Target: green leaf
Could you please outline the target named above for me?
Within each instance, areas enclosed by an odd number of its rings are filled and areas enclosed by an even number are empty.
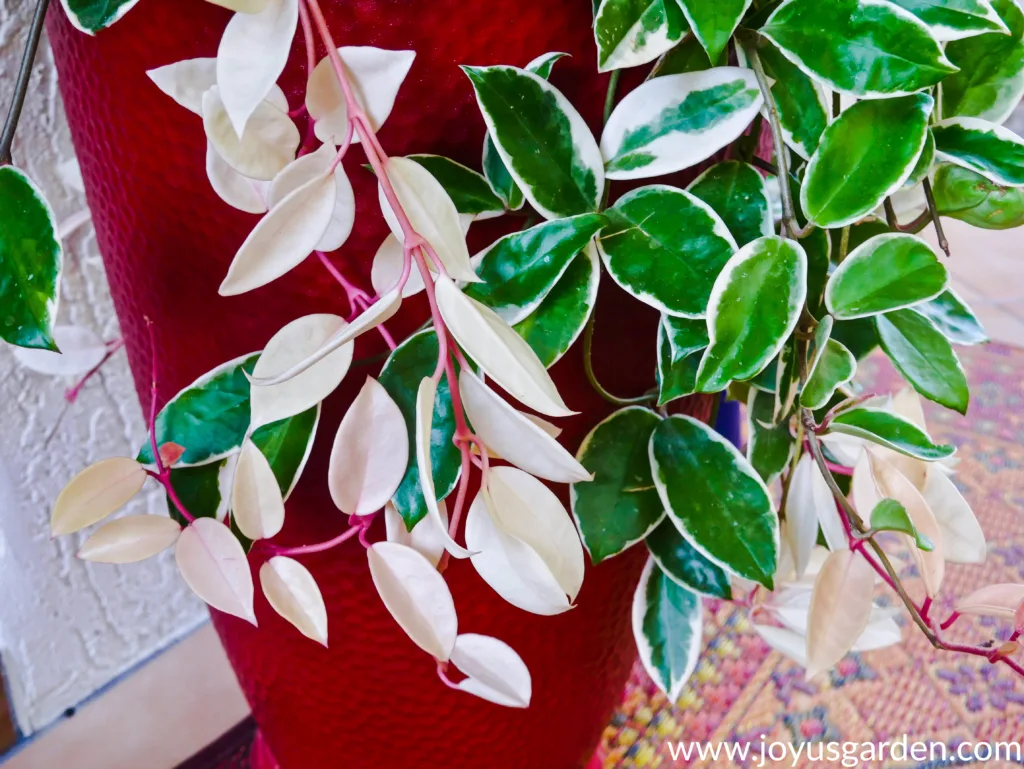
[[[775,399],[771,393],[767,393],[756,388],[751,388],[747,403],[748,429],[747,458],[751,465],[768,486],[775,482],[789,463],[797,443],[790,430],[788,419],[775,423],[774,415]]]
[[[675,415],[662,421],[652,435],[649,450],[655,485],[670,518],[682,535],[703,555],[734,574],[757,582],[772,590],[779,546],[778,520],[768,490],[756,472],[732,444],[699,421],[683,415]]]
[[[471,81],[490,136],[503,162],[514,180],[537,211],[548,220],[596,211],[603,193],[604,173],[600,151],[589,129],[577,111],[561,93],[542,78],[525,70],[507,66],[479,67],[464,66],[463,70]]]
[[[1000,230],[1014,228],[1024,225],[1024,188],[999,185],[972,171],[955,165],[943,164],[937,169],[933,183],[933,192],[938,210],[941,215],[961,220],[975,227]]]
[[[934,85],[956,69],[945,57],[941,48],[926,26],[911,14],[884,0],[788,0],[775,11],[761,30],[787,57],[808,74],[822,81],[834,90],[860,97],[874,98],[909,94]]]
[[[678,699],[686,683],[696,668],[703,643],[702,634],[701,598],[664,575],[650,558],[643,571],[634,596],[632,611],[632,626],[640,659],[651,678],[673,703]]]
[[[837,389],[853,379],[857,370],[857,360],[849,350],[838,341],[829,338],[822,352],[809,372],[807,381],[800,395],[800,402],[803,407],[816,410],[828,404]]]
[[[658,77],[668,75],[702,71],[711,69],[713,65],[708,58],[705,49],[692,33],[685,36],[682,41],[665,54],[655,66],[650,77]],[[723,54],[714,66],[726,64],[726,58]]]
[[[239,448],[250,424],[249,383],[244,372],[251,372],[260,354],[252,353],[227,362],[207,372],[174,396],[158,414],[155,425],[158,446],[172,441],[186,448],[178,466],[197,465],[223,458]],[[137,460],[145,465],[155,463],[148,440],[140,450]]]
[[[672,362],[677,362],[706,347],[709,343],[709,336],[706,321],[699,319],[689,319],[663,315],[660,321],[664,327],[669,347]]]
[[[836,319],[846,320],[870,316],[899,309],[934,298],[945,290],[948,278],[946,269],[928,243],[913,235],[900,233],[888,233],[871,238],[851,252],[830,277],[825,292],[825,300],[829,311]]]
[[[996,183],[1013,187],[1024,187],[1024,140],[1004,127],[975,118],[954,118],[940,122],[933,129],[938,157],[978,173]]]
[[[598,71],[603,72],[641,65],[652,61],[667,51],[686,34],[689,28],[676,0],[602,0],[595,18],[594,30],[598,56]]]
[[[980,118],[1000,124],[1006,121],[1024,96],[1024,43],[1021,38],[1024,31],[1024,15],[1013,0],[1007,0],[999,5],[1004,9],[1001,13],[1003,19],[1012,30],[1012,34],[986,34],[949,43],[946,48],[948,59],[961,70],[943,79],[941,90],[942,114],[947,117],[963,116]]]
[[[115,23],[137,4],[138,0],[61,0],[69,19],[76,28],[89,34],[93,34]]]
[[[581,334],[596,304],[599,284],[600,266],[596,247],[591,244],[573,260],[559,281],[535,310],[512,328],[532,347],[545,367],[549,368],[561,358]]]
[[[952,289],[948,289],[931,301],[917,305],[913,309],[928,318],[947,339],[955,344],[974,345],[988,342],[989,338],[978,318],[960,297]]]
[[[658,331],[657,365],[656,378],[659,392],[658,405],[661,406],[673,400],[695,392],[696,376],[700,360],[699,353],[708,342],[705,321],[674,318],[663,314]],[[677,356],[672,343],[673,334],[668,323],[669,319],[700,327],[703,333],[703,345],[687,352],[683,347]]]
[[[607,221],[602,214],[584,214],[574,217],[544,222],[528,229],[514,232],[498,240],[474,259],[478,274],[483,282],[467,285],[463,292],[492,308],[509,324],[518,323],[537,308],[564,274],[575,256],[581,252]]]
[[[940,41],[952,41],[977,35],[987,32],[999,32],[1006,34],[1008,30],[998,15],[987,0],[889,0],[910,12],[927,25],[936,39]]]
[[[170,472],[171,485],[182,504],[193,517],[203,517],[220,518],[227,512],[228,500],[222,487],[222,480],[230,488],[230,478],[222,478],[228,459],[222,459],[207,464],[191,467],[173,467]],[[181,513],[179,508],[167,497],[169,516],[183,526],[188,525],[188,521]]]
[[[935,160],[936,150],[934,136],[929,128],[926,134],[926,139],[925,144],[911,173],[904,183],[903,188],[913,187],[921,183],[931,170]]]
[[[733,380],[744,380],[753,377],[777,355],[794,329],[806,297],[807,257],[799,243],[768,235],[745,246],[730,259],[716,281],[708,307],[708,325],[711,342],[702,359],[696,386],[700,392],[715,392],[724,388]]]
[[[818,146],[822,134],[830,122],[831,106],[824,88],[813,80],[769,42],[765,40],[757,50],[766,75],[773,81],[770,89],[775,102],[785,143],[805,160],[810,158]]]
[[[920,533],[913,524],[904,506],[895,499],[885,498],[876,505],[870,516],[870,524],[872,529],[878,531],[893,531],[902,533],[914,538],[919,549],[930,552],[934,549],[934,545],[928,537]]]
[[[742,246],[762,236],[774,234],[774,226],[769,195],[762,175],[751,165],[737,161],[728,161],[711,166],[687,188],[689,192],[709,205],[726,226],[738,245]]]
[[[757,114],[763,102],[754,74],[749,70],[736,67],[717,67],[710,70],[658,77],[644,82],[620,101],[607,122],[601,140],[601,151],[606,163],[606,177],[616,180],[648,178],[688,168],[708,158],[740,136]]]
[[[871,318],[860,318],[855,320],[845,321],[836,321],[833,330],[833,338],[842,343],[856,357],[858,361],[862,360],[878,346],[877,335]]]
[[[597,425],[584,439],[576,455],[581,464],[595,476],[593,481],[570,485],[571,508],[585,546],[595,564],[620,553],[645,537],[664,518],[664,509],[655,487],[648,458],[648,443],[655,428],[661,420],[657,414],[645,408],[634,406],[619,410]]]
[[[487,214],[494,215],[502,213],[505,209],[504,203],[493,191],[485,178],[479,173],[450,159],[438,155],[421,154],[407,156],[428,170],[442,186],[452,200],[460,214],[483,215]]]
[[[948,340],[928,318],[912,309],[906,309],[877,316],[875,322],[881,345],[895,366],[909,383],[921,394],[927,398],[966,415],[969,399],[969,389],[965,373]]]
[[[926,93],[898,98],[859,101],[842,113],[823,133],[820,145],[808,163],[801,192],[801,206],[808,219],[821,227],[838,228],[855,222],[876,209],[888,195],[899,189],[912,172],[927,140],[928,119],[934,100]]]
[[[829,426],[830,431],[851,435],[865,439],[911,457],[927,461],[937,461],[953,455],[956,450],[953,445],[935,444],[923,430],[910,421],[891,412],[880,409],[861,407],[841,412],[834,417]]]
[[[489,134],[484,139],[482,162],[484,175],[492,189],[503,201],[509,210],[520,210],[524,204],[525,199],[521,190],[510,175]],[[568,54],[557,52],[552,52],[540,56],[527,64],[526,69],[544,79],[548,79],[555,62]]]
[[[752,0],[715,0],[711,3],[707,0],[679,0],[687,20],[695,35],[705,49],[710,60],[717,60],[726,49],[728,42],[743,16],[751,4]]]
[[[727,600],[732,600],[731,584],[727,573],[716,564],[706,558],[684,538],[680,534],[673,523],[666,518],[646,538],[646,543],[653,559],[664,575],[681,586],[697,593]]]
[[[52,334],[59,298],[59,291],[63,260],[62,248],[56,232],[56,221],[52,210],[42,193],[26,174],[12,166],[0,167],[0,308],[0,338],[12,344],[28,348],[57,350]]]
[[[737,248],[736,244],[725,225],[708,205],[691,193],[663,185],[652,185],[633,190],[622,197],[606,212],[609,222],[598,241],[599,250],[607,271],[620,286],[640,301],[666,313],[688,317],[703,317],[716,278]]]
[[[285,499],[290,495],[299,479],[311,452],[320,416],[320,404],[297,415],[258,428],[251,436],[252,441],[267,459]]]
[[[436,366],[439,352],[437,337],[433,330],[426,330],[411,336],[391,353],[380,374],[378,380],[399,407],[408,427],[410,446],[408,467],[401,483],[391,500],[410,531],[428,513],[420,483],[414,443],[416,430],[415,404],[418,387],[423,378],[431,376]],[[452,440],[455,433],[455,418],[448,381],[442,377],[435,400],[431,436],[431,460],[436,493],[439,500],[445,498],[454,488],[459,478],[462,456]]]
[[[781,350],[776,360],[773,419],[773,423],[780,423],[787,418],[796,401],[800,386],[800,352],[799,341],[794,334],[788,341]]]

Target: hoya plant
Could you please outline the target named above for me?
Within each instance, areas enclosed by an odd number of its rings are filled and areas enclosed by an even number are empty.
[[[818,675],[848,654],[899,643],[902,626],[874,599],[876,582],[885,583],[932,645],[1022,672],[1016,640],[1024,626],[1024,585],[994,585],[956,600],[953,614],[938,616],[945,564],[984,562],[986,538],[953,480],[955,447],[931,439],[920,398],[965,414],[970,390],[953,345],[980,344],[987,336],[967,304],[949,288],[942,216],[997,230],[1024,224],[1024,141],[1002,125],[1024,94],[1024,11],[1010,0],[602,0],[593,11],[598,70],[609,74],[604,124],[597,135],[549,78],[562,53],[498,66],[462,66],[487,128],[478,171],[436,155],[389,156],[377,138],[416,55],[335,39],[316,0],[215,0],[234,10],[215,57],[169,63],[147,74],[207,139],[206,174],[224,204],[260,217],[224,275],[219,293],[231,297],[269,284],[310,258],[336,278],[346,313],[298,316],[252,352],[204,374],[158,410],[155,373],[146,440],[136,456],[103,460],[76,475],[53,506],[52,534],[67,535],[101,523],[82,543],[80,558],[107,563],[136,562],[173,546],[183,580],[212,607],[254,623],[252,561],[269,604],[307,637],[328,644],[327,610],[303,558],[353,540],[361,542],[378,596],[446,685],[513,708],[529,705],[532,679],[518,654],[499,639],[461,631],[446,570],[474,568],[500,599],[538,615],[569,611],[591,564],[643,547],[650,555],[634,594],[632,622],[641,659],[656,684],[675,699],[699,662],[705,597],[745,605],[765,641]],[[26,176],[8,165],[0,171],[0,335],[13,344],[53,351],[61,253],[49,207]],[[608,393],[589,366],[595,307],[602,278],[662,314],[656,335],[629,341],[657,352],[648,392],[628,397]],[[326,483],[346,525],[329,541],[292,547],[275,543],[318,427],[320,404],[348,375],[366,379],[336,431]],[[558,443],[556,420],[571,414],[547,370],[579,342],[594,389],[620,408],[591,429],[574,457]],[[392,231],[372,258],[372,286],[356,286],[332,259],[361,216],[378,206]],[[680,399],[700,393],[744,401],[748,428],[743,452],[703,421],[679,413]],[[948,641],[945,632],[965,613],[1009,619],[1016,627],[1008,643]],[[864,391],[857,381],[858,363],[880,346],[908,384],[896,393]],[[64,0],[65,11],[87,33],[115,22],[136,0]],[[465,241],[473,222],[525,209],[524,225],[472,256]],[[291,105],[278,85],[296,33],[307,48],[305,102]],[[379,201],[355,201],[344,159],[358,142],[378,182]],[[408,297],[423,292],[430,322],[406,339],[394,340],[386,326]],[[166,490],[170,515],[131,515],[103,523],[150,481]],[[353,372],[353,340],[380,333],[391,352],[376,377]],[[909,547],[921,585],[904,586],[894,555]],[[619,75],[638,68],[642,82],[620,98]],[[571,513],[550,485],[570,485]],[[375,541],[370,524],[383,516],[387,538]],[[944,255],[917,234],[930,226]]]

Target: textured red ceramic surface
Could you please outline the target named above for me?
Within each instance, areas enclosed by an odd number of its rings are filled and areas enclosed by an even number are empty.
[[[214,621],[263,732],[284,769],[438,768],[565,769],[584,765],[619,697],[635,654],[629,624],[631,596],[643,555],[638,551],[589,572],[575,610],[556,618],[539,618],[503,604],[466,563],[455,563],[448,572],[463,631],[494,634],[518,649],[534,675],[534,703],[528,711],[507,710],[446,689],[435,680],[432,662],[406,639],[384,610],[372,587],[361,547],[351,542],[340,549],[304,559],[323,588],[330,616],[330,651],[302,638],[258,597],[259,629],[215,612]],[[229,13],[202,0],[144,0],[117,25],[92,39],[73,30],[55,3],[49,22],[61,86],[131,364],[146,404],[150,355],[142,317],[156,322],[161,400],[223,360],[260,348],[284,323],[311,311],[347,313],[343,297],[320,266],[311,260],[271,286],[233,299],[218,296],[216,286],[256,218],[231,210],[214,196],[204,175],[204,140],[201,122],[158,91],[143,74],[153,67],[196,56],[213,56]],[[589,0],[322,0],[338,43],[417,50],[417,59],[380,138],[389,153],[437,152],[477,167],[484,127],[459,64],[525,63],[541,53],[556,50],[574,54],[557,65],[554,81],[568,93],[592,126],[599,118],[605,81],[594,74]],[[331,438],[345,406],[361,383],[363,368],[326,404],[314,456],[288,507],[284,542],[308,543],[334,536],[345,524],[326,493],[325,472]],[[601,374],[621,392],[640,392],[651,383],[654,317],[631,304],[628,324],[617,289],[605,287],[598,335],[623,351],[613,361],[599,354]],[[376,201],[375,185],[358,151],[345,161],[358,193],[357,231],[334,260],[365,286],[372,256],[386,232]],[[553,372],[568,403],[583,414],[566,422],[566,442],[572,449],[608,408],[584,382],[577,348]],[[286,87],[294,107],[303,77],[299,41]],[[422,321],[424,308],[411,302],[394,330],[400,333]],[[380,352],[378,338],[358,342],[357,358]]]

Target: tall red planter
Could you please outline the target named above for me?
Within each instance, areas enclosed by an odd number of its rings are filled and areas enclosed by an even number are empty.
[[[576,609],[556,618],[535,617],[503,603],[464,561],[447,571],[463,631],[493,634],[517,648],[533,673],[534,702],[527,711],[505,709],[445,688],[436,680],[431,662],[396,627],[373,590],[362,548],[351,542],[338,549],[304,559],[323,589],[329,613],[331,645],[328,651],[302,637],[257,596],[258,629],[215,611],[212,618],[267,743],[283,769],[456,769],[568,769],[585,765],[619,697],[635,654],[630,628],[630,599],[643,556],[636,551],[589,571]],[[204,173],[205,141],[200,120],[177,106],[146,79],[145,70],[186,58],[214,55],[229,12],[201,0],[144,0],[120,22],[92,39],[74,30],[56,3],[48,22],[60,83],[130,361],[144,406],[148,404],[150,353],[143,317],[155,322],[160,401],[223,360],[260,348],[280,326],[304,313],[348,311],[342,295],[319,265],[309,261],[271,286],[232,299],[216,293],[231,258],[256,220],[223,204],[211,190]],[[457,64],[525,63],[546,51],[567,51],[573,57],[558,63],[554,78],[594,127],[599,122],[605,79],[595,74],[589,0],[326,0],[328,19],[339,43],[417,50],[416,60],[380,139],[389,153],[437,152],[477,167],[484,129],[469,85]],[[288,522],[280,540],[293,544],[320,541],[341,531],[345,519],[331,504],[325,480],[330,441],[345,407],[362,381],[363,368],[326,403],[317,443],[303,480],[288,504]],[[650,385],[654,318],[632,303],[628,323],[609,321],[600,333],[620,350],[602,374],[615,388],[636,393]],[[375,183],[357,151],[345,162],[357,192],[357,231],[335,259],[348,275],[367,286],[370,260],[387,231],[376,203]],[[583,413],[565,423],[565,442],[571,449],[609,408],[586,384],[577,348],[553,372],[568,404]],[[295,107],[304,75],[299,39],[284,84]],[[397,322],[398,333],[418,325],[426,313],[410,305]],[[356,358],[381,352],[376,338],[358,341]],[[619,304],[615,289],[604,289],[603,308]],[[623,344],[641,327],[643,343]]]

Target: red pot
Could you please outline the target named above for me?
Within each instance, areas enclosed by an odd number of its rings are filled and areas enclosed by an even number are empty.
[[[585,765],[620,695],[635,655],[630,629],[630,598],[644,557],[640,549],[588,572],[576,609],[556,618],[540,618],[507,605],[482,582],[468,563],[456,563],[447,571],[463,630],[497,635],[517,649],[533,673],[534,701],[527,711],[505,709],[445,688],[436,680],[432,661],[404,637],[374,592],[361,546],[353,543],[304,559],[323,589],[329,612],[331,644],[329,651],[303,638],[257,595],[259,629],[214,611],[212,618],[265,739],[283,769],[400,768],[568,769]],[[143,316],[155,321],[161,401],[221,361],[259,348],[285,323],[308,312],[347,312],[342,293],[313,259],[271,286],[231,299],[216,292],[233,255],[257,219],[229,208],[213,194],[204,173],[205,141],[200,121],[157,90],[144,71],[186,58],[214,55],[229,12],[201,0],[144,0],[121,21],[93,39],[74,30],[56,4],[48,22],[62,90],[108,275],[139,392],[148,405],[150,352]],[[477,167],[484,130],[469,84],[457,64],[523,64],[549,50],[573,54],[556,66],[554,78],[594,126],[600,119],[605,79],[595,74],[589,0],[325,0],[325,10],[338,43],[416,50],[418,56],[380,139],[388,153],[437,152]],[[326,492],[326,462],[335,428],[363,377],[354,375],[326,404],[313,457],[289,505],[283,542],[308,543],[332,537],[346,525]],[[626,324],[616,289],[604,288],[601,316],[617,315],[602,326],[603,348],[617,347],[616,358],[603,361],[602,376],[622,392],[640,392],[651,384],[654,316],[630,302]],[[357,282],[367,286],[370,260],[387,231],[377,207],[375,185],[358,150],[345,162],[357,191],[357,231],[334,260]],[[553,371],[566,402],[583,413],[565,424],[565,441],[571,449],[610,408],[585,382],[578,348]],[[299,103],[304,60],[298,39],[284,84],[294,107]],[[410,306],[393,329],[400,333],[419,324],[424,308]],[[376,337],[358,342],[356,358],[378,353]]]

